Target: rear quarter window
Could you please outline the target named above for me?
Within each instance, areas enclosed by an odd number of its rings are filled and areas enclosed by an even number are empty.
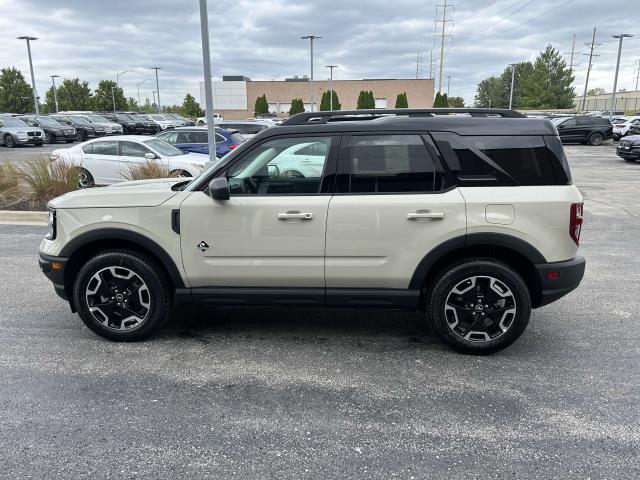
[[[461,136],[454,134],[435,133],[433,136],[448,166],[453,172],[461,186],[482,186],[551,185],[558,184],[557,172],[543,136]]]

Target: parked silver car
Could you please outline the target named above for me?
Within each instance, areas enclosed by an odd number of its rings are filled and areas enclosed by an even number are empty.
[[[88,121],[93,124],[105,127],[106,135],[123,135],[123,129],[121,125],[117,123],[108,120],[100,115],[94,114],[83,114],[81,115],[76,114],[72,115],[83,119]]]
[[[31,144],[37,146],[41,146],[44,142],[44,133],[42,129],[30,126],[20,119],[10,116],[0,116],[0,145],[4,145],[10,149],[17,145]]]

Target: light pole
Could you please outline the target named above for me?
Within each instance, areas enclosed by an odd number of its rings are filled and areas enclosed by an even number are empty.
[[[160,102],[159,88],[158,77],[158,70],[163,68],[161,67],[151,67],[150,69],[155,71],[156,84],[157,100],[158,113],[162,113],[162,108]]]
[[[327,66],[325,67],[330,69],[330,80],[329,84],[330,94],[330,110],[333,110],[333,84],[332,86],[333,78],[333,69],[339,67],[336,65],[325,65]]]
[[[119,76],[123,75],[128,72],[130,72],[130,70],[126,70],[116,74],[116,86],[119,86]],[[115,113],[116,109],[116,105],[115,98],[114,87],[112,87],[112,94],[113,110]]]
[[[614,82],[612,94],[611,99],[611,104],[609,110],[609,121],[611,122],[613,116],[613,112],[615,108],[616,100],[616,94],[617,84],[621,54],[623,38],[628,37],[633,37],[633,35],[631,34],[622,33],[617,35],[612,35],[613,38],[619,39],[619,44],[618,49],[617,60],[614,78]]]
[[[301,36],[301,39],[310,39],[310,84],[311,92],[310,96],[311,100],[311,112],[315,111],[314,110],[314,80],[313,69],[314,65],[313,52],[313,44],[314,40],[322,38],[321,36],[311,35]]]
[[[215,134],[215,127],[213,113],[212,84],[211,71],[210,43],[209,39],[208,18],[207,0],[199,0],[201,35],[202,52],[203,58],[203,71],[205,94],[206,124],[207,122],[209,158],[214,160],[217,158]]]
[[[141,105],[140,92],[140,85],[141,85],[147,81],[147,79],[145,79],[138,83],[137,84],[137,89],[138,103],[138,107],[139,109]]]
[[[53,92],[54,93],[55,109],[57,114],[59,112],[59,108],[57,96],[55,81],[55,78],[59,78],[59,75],[55,75],[55,74],[50,76],[52,80]]]
[[[30,70],[32,84],[33,96],[36,116],[40,114],[39,110],[38,97],[35,82],[30,45],[30,41],[37,40],[37,37],[27,36],[21,36],[16,39],[26,40]]]
[[[512,68],[512,75],[510,92],[509,105],[509,109],[512,109],[513,98],[514,88],[515,74],[515,70],[516,64],[515,63],[511,64],[510,64]]]
[[[450,82],[451,76],[447,76],[447,97],[451,96],[450,95]]]

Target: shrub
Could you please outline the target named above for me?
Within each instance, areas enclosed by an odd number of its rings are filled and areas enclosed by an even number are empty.
[[[17,168],[17,176],[21,180],[28,186],[29,190],[27,196],[32,202],[47,202],[51,199],[76,189],[80,167],[71,163],[60,161],[50,162],[47,157],[41,157],[35,159],[29,160]]]
[[[0,192],[3,192],[9,189],[16,187],[18,183],[18,178],[17,171],[14,165],[10,163],[0,163]]]
[[[129,180],[138,180],[162,178],[174,177],[175,175],[170,171],[168,167],[156,161],[147,160],[144,163],[130,166],[128,171],[124,176]]]

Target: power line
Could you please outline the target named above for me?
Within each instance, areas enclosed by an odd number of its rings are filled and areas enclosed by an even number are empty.
[[[519,1],[506,9],[507,11],[511,8],[521,6],[500,18],[478,33],[471,36],[466,40],[470,40],[475,38],[484,36],[488,30],[490,30],[495,26],[524,8],[533,2],[535,0],[519,0]],[[520,5],[524,2],[527,2],[523,5]]]
[[[513,27],[498,33],[503,34],[509,32],[518,28],[524,25],[540,18],[559,9],[565,5],[572,2],[574,0],[568,0],[563,3],[559,5],[558,6],[548,10],[539,15],[521,23]]]

